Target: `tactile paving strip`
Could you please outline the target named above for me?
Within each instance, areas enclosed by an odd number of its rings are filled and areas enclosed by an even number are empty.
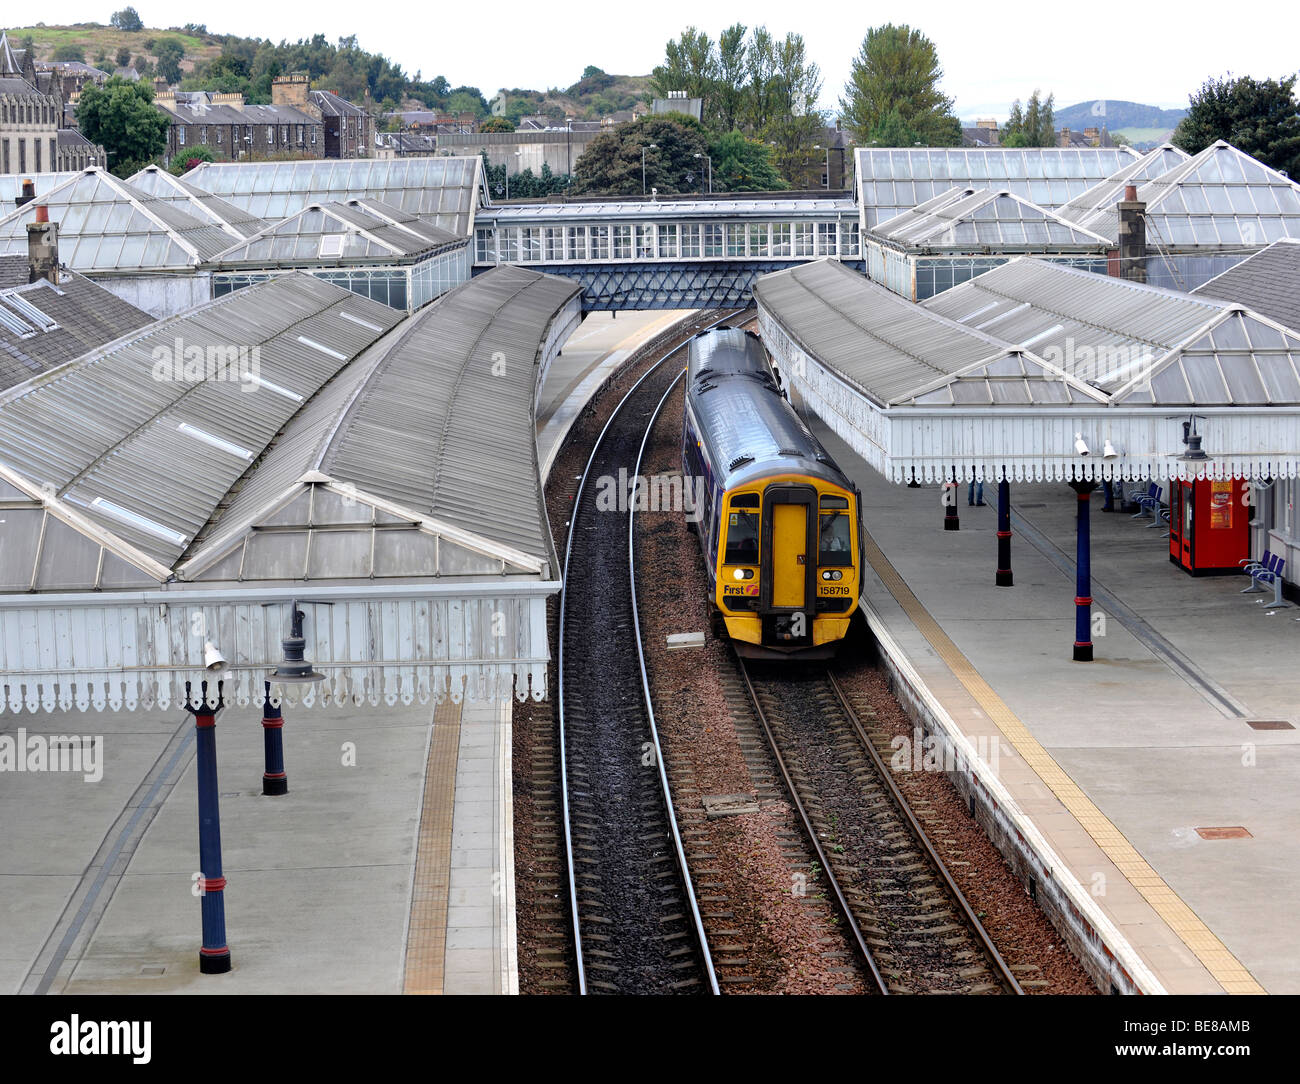
[[[1259,994],[1266,993],[1249,972],[1143,858],[1111,821],[1098,809],[993,690],[917,598],[888,559],[864,529],[863,552],[871,566],[915,626],[1011,744],[1152,907],[1228,993]]]
[[[461,705],[447,700],[436,707],[426,769],[406,951],[403,992],[407,994],[443,994],[453,815],[461,723]]]

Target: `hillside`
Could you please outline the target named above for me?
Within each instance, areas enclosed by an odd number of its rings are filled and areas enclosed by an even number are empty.
[[[1092,100],[1054,110],[1054,123],[1057,128],[1068,127],[1074,130],[1104,126],[1112,132],[1132,129],[1152,131],[1172,131],[1186,114],[1186,109],[1166,109],[1134,102],[1114,100]]]
[[[112,71],[115,66],[114,59],[118,50],[125,47],[133,57],[144,56],[152,65],[158,61],[153,49],[157,42],[165,38],[177,39],[184,49],[185,59],[180,62],[184,72],[192,71],[197,60],[210,61],[221,54],[223,46],[219,36],[177,28],[165,30],[145,28],[139,31],[123,31],[105,24],[87,23],[67,26],[46,26],[42,24],[6,29],[11,43],[16,46],[28,36],[32,38],[38,60],[50,60],[59,46],[72,45],[82,48],[87,63],[96,65],[97,57],[104,56],[106,70]]]

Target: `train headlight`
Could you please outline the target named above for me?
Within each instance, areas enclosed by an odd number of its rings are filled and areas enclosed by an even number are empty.
[[[832,581],[837,581],[841,580],[843,575],[840,570],[824,570],[822,573],[823,580]]]
[[[734,570],[733,575],[734,579],[738,580],[746,580],[754,578],[754,570],[746,568],[738,568]]]

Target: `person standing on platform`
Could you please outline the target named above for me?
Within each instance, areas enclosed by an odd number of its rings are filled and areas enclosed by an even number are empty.
[[[968,505],[975,506],[984,506],[983,493],[983,481],[973,481],[969,484],[968,491]]]

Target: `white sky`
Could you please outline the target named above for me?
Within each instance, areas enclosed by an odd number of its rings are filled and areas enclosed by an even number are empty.
[[[766,26],[776,35],[800,31],[825,80],[820,105],[835,109],[866,29],[890,21],[916,26],[936,43],[945,74],[943,87],[963,117],[987,114],[1004,116],[1011,99],[1026,98],[1035,87],[1055,93],[1058,106],[1105,97],[1180,108],[1208,76],[1229,73],[1278,78],[1295,72],[1300,31],[1300,4],[1276,2],[1230,5],[1218,0],[1188,0],[1167,4],[1141,0],[1097,6],[1076,2],[1006,0],[1000,4],[927,0],[889,4],[761,0],[725,4],[712,0],[662,0],[620,4],[497,0],[489,5],[463,2],[366,4],[333,0],[268,5],[264,0],[228,0],[212,5],[135,0],[146,27],[205,22],[212,32],[295,40],[319,32],[332,41],[355,32],[362,47],[395,60],[408,74],[445,75],[453,85],[477,85],[490,98],[499,87],[571,86],[588,63],[618,74],[646,74],[663,59],[665,42],[692,23],[714,37],[733,21]],[[49,24],[103,21],[129,0],[48,0],[24,7]],[[19,6],[7,4],[6,19],[16,18]]]

